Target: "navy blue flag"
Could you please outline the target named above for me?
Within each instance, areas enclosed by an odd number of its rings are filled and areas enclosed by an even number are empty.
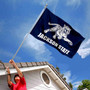
[[[73,29],[70,25],[60,18],[55,15],[50,11],[46,8],[45,10],[38,21],[37,22],[30,34],[34,36],[36,38],[42,41],[47,43],[55,48],[60,52],[65,55],[71,58],[74,56],[78,49],[81,43],[84,39],[80,34]]]

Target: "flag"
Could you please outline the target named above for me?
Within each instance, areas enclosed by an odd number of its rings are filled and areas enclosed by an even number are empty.
[[[66,22],[54,14],[48,9],[46,8],[44,12],[42,14],[34,27],[30,33],[32,35],[36,38],[52,46],[58,50],[58,51],[67,56],[71,58],[75,55],[80,45],[84,39],[84,37],[83,37],[77,32]]]

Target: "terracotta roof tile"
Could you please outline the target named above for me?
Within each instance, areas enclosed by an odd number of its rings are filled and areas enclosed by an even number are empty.
[[[4,63],[5,67],[13,68],[13,66],[9,63]]]
[[[21,63],[16,63],[16,64],[20,69],[22,67]]]
[[[44,65],[48,64],[48,62],[43,62]]]
[[[27,67],[27,64],[24,62],[22,62],[20,63],[22,67]]]
[[[26,62],[28,67],[32,67],[32,63],[30,62]]]
[[[44,63],[42,62],[39,63],[42,65],[44,65]]]
[[[37,66],[36,62],[31,62],[32,64],[32,66]]]
[[[37,66],[40,66],[41,65],[40,62],[36,62]]]

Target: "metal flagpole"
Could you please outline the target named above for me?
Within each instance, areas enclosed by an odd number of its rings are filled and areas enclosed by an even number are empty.
[[[21,47],[26,39],[33,29],[36,24],[40,18],[41,16],[44,12],[48,5],[46,4],[44,8],[38,17],[34,24],[30,30],[26,35],[24,39],[19,47],[14,55],[12,59],[14,59]]]

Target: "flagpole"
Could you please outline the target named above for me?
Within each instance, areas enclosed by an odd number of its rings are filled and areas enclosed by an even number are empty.
[[[48,5],[46,4],[44,8],[40,14],[35,22],[32,27],[29,33],[31,33],[31,32],[36,24],[40,18],[41,16],[44,12]]]
[[[36,24],[40,18],[41,16],[44,12],[48,5],[46,4],[44,8],[40,14],[35,22],[30,30],[26,35],[24,39],[17,50],[12,59],[14,59],[22,46],[24,42],[33,29]]]

